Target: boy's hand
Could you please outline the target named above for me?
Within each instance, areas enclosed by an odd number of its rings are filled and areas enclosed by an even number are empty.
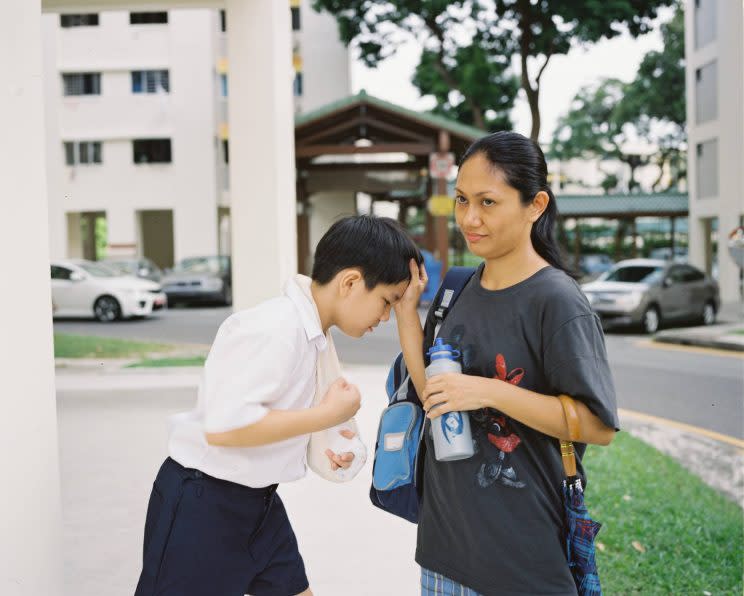
[[[428,280],[428,276],[423,263],[419,266],[414,258],[410,260],[409,265],[411,280],[406,290],[400,300],[396,303],[395,307],[396,315],[407,312],[414,311],[417,309],[420,298],[426,287]]]
[[[331,450],[327,448],[326,454],[330,461],[332,470],[335,471],[341,468],[346,469],[350,467],[354,458],[354,454],[350,452],[340,453],[342,454],[336,454]],[[356,435],[351,431],[347,430],[343,430],[338,432],[344,437],[348,439],[353,439]]]
[[[326,420],[328,428],[347,421],[354,416],[361,406],[361,397],[358,389],[355,385],[348,383],[344,378],[339,378],[330,386],[325,395],[318,406],[323,410]]]

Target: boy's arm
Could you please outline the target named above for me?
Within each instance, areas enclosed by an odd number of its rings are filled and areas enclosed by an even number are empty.
[[[357,388],[343,379],[339,379],[331,385],[323,399],[317,406],[301,410],[271,410],[258,421],[252,424],[223,432],[205,432],[205,438],[210,445],[224,447],[254,447],[268,444],[326,429],[341,423],[350,418],[357,412],[360,406],[360,395]]]

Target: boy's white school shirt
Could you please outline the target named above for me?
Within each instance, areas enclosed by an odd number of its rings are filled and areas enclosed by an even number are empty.
[[[211,446],[206,441],[204,432],[222,432],[256,423],[271,409],[303,409],[312,406],[316,388],[316,364],[318,352],[326,350],[327,342],[318,319],[314,304],[308,300],[294,279],[290,279],[285,286],[283,295],[231,315],[220,327],[205,364],[195,409],[172,417],[168,448],[170,456],[184,467],[195,468],[211,476],[256,488],[300,479],[306,474],[306,454],[309,434],[264,446],[240,448]]]

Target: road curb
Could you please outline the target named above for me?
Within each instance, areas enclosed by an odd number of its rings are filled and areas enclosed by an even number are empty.
[[[710,338],[700,338],[678,335],[663,335],[652,338],[654,342],[661,343],[690,346],[718,349],[744,353],[744,344],[737,338],[727,339],[727,336]]]

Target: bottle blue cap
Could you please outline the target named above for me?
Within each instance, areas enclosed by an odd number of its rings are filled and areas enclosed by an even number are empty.
[[[440,359],[447,359],[454,360],[460,356],[460,351],[453,349],[451,345],[447,344],[443,338],[436,338],[434,344],[427,352],[427,354],[431,360]]]

